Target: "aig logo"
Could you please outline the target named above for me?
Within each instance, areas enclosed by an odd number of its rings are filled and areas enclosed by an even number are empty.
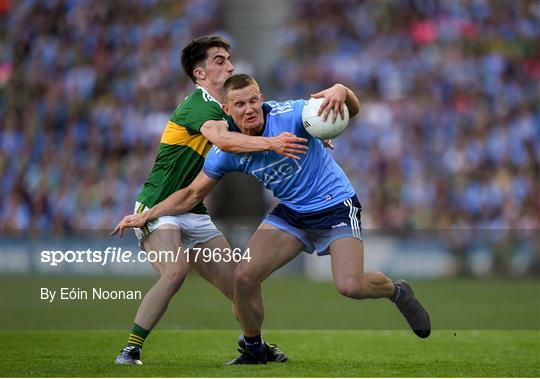
[[[273,184],[276,184],[289,179],[301,171],[301,166],[297,161],[290,158],[284,158],[267,166],[251,171],[251,174],[258,178],[265,186]]]

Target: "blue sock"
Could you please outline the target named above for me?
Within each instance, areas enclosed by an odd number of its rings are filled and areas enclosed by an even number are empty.
[[[263,341],[260,334],[257,336],[251,337],[243,336],[244,340],[245,341],[247,350],[257,355],[261,355],[263,352]]]

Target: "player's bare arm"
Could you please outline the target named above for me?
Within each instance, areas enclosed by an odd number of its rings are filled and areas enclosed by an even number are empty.
[[[324,98],[325,100],[321,105],[319,111],[319,115],[321,115],[326,122],[329,112],[333,110],[332,122],[335,122],[337,117],[338,111],[342,118],[344,117],[343,104],[346,104],[351,118],[357,115],[359,111],[360,104],[358,99],[352,90],[341,84],[336,84],[333,86],[310,96],[314,98]]]
[[[305,144],[307,139],[298,137],[291,133],[285,132],[275,137],[269,137],[249,136],[234,132],[229,132],[226,121],[221,121],[209,120],[203,124],[200,131],[207,139],[223,151],[233,153],[240,153],[264,151],[274,151],[279,154],[294,159],[300,159],[300,154],[305,154],[307,147]]]
[[[111,234],[112,236],[118,233],[121,238],[125,230],[131,228],[140,228],[150,221],[165,215],[173,215],[186,213],[192,209],[197,204],[202,201],[217,183],[219,181],[210,178],[201,171],[189,186],[173,193],[168,197],[145,212],[125,216],[122,220],[114,229]]]

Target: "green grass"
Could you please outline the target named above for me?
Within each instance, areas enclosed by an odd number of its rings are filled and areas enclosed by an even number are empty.
[[[0,376],[21,377],[344,377],[539,377],[540,373],[540,288],[538,280],[441,280],[412,283],[417,295],[430,311],[434,332],[426,341],[414,336],[392,304],[386,300],[356,301],[340,296],[331,283],[315,283],[302,278],[274,278],[265,283],[264,290],[266,308],[265,339],[278,345],[290,356],[290,363],[253,367],[228,367],[223,364],[236,356],[235,344],[239,331],[228,301],[212,287],[196,276],[191,276],[171,303],[167,312],[145,344],[142,367],[117,367],[112,362],[126,341],[139,301],[57,301],[50,303],[39,299],[41,287],[57,288],[64,287],[148,290],[153,282],[153,278],[29,276],[1,276],[0,281]]]
[[[228,367],[223,363],[235,356],[234,344],[238,331],[156,331],[147,342],[143,356],[144,365],[137,367],[115,366],[112,362],[125,340],[127,333],[115,331],[32,331],[2,332],[0,375],[14,377],[186,377],[395,377],[538,377],[540,373],[539,362],[540,336],[538,331],[481,331],[435,332],[428,340],[420,340],[407,331],[268,331],[267,339],[280,345],[289,354],[290,362],[283,364],[274,363],[263,366]]]
[[[1,276],[0,281],[0,329],[41,330],[45,329],[90,330],[123,330],[129,327],[141,301],[101,301],[97,300],[48,302],[40,299],[40,288],[79,288],[88,290],[92,288],[141,290],[143,294],[153,285],[154,278],[63,276]],[[540,282],[530,280],[444,280],[411,282],[416,295],[430,312],[434,330],[540,330]],[[328,330],[380,330],[407,329],[407,324],[388,300],[367,300],[359,302],[339,295],[332,283],[310,281],[304,278],[276,277],[265,282],[263,287],[266,308],[265,329],[281,330],[321,329]],[[232,315],[230,302],[213,287],[196,275],[190,275],[177,295],[173,298],[166,313],[159,324],[159,328],[167,330],[236,330],[238,326]]]

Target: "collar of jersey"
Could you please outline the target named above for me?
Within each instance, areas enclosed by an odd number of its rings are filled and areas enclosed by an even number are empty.
[[[222,104],[217,100],[206,90],[202,87],[198,85],[196,85],[197,90],[198,89],[201,89],[210,99],[220,105],[221,108]]]
[[[264,133],[266,126],[266,121],[268,113],[272,110],[272,108],[269,104],[265,103],[263,103],[262,107],[263,113],[263,117],[265,121],[263,125],[263,127],[260,134],[258,135],[262,136]],[[237,132],[241,132],[240,130],[232,119],[231,117],[228,121],[229,129],[229,131]]]

